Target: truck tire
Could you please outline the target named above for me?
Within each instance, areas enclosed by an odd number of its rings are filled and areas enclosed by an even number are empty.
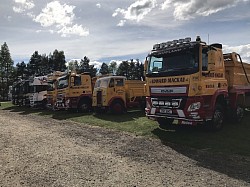
[[[112,113],[115,114],[121,114],[125,112],[125,108],[122,102],[120,101],[115,101],[111,104],[111,108],[110,108]]]
[[[238,105],[237,106],[235,110],[233,110],[233,122],[238,123],[240,123],[242,120],[244,116],[244,108],[242,106]]]
[[[90,101],[88,100],[81,100],[78,105],[78,111],[81,112],[87,112],[91,111],[91,106],[92,106]]]
[[[170,129],[174,126],[172,124],[174,120],[173,119],[165,118],[157,118],[157,122],[158,122],[160,128],[163,129]]]
[[[214,111],[212,120],[208,122],[207,126],[209,130],[216,131],[218,131],[222,129],[223,127],[224,118],[225,114],[224,109],[221,104],[216,104],[215,109]]]
[[[41,105],[42,109],[47,109],[47,99],[44,99],[42,102],[42,107]]]

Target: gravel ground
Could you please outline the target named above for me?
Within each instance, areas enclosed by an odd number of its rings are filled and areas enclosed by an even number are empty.
[[[230,156],[218,154],[211,154],[205,151],[199,151],[180,147],[173,145],[163,145],[160,140],[151,139],[137,136],[127,133],[90,126],[69,121],[57,120],[45,117],[30,114],[26,115],[8,111],[0,110],[0,186],[78,186],[129,186],[133,187],[158,186],[244,186],[250,186],[250,157]]]

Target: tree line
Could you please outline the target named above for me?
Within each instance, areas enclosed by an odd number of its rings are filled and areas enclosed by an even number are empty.
[[[6,42],[1,46],[0,53],[0,100],[8,100],[8,94],[9,86],[13,85],[14,82],[20,79],[28,79],[29,77],[36,76],[46,75],[51,73],[54,71],[61,71],[72,70],[78,73],[89,72],[91,77],[95,77],[97,74],[106,75],[108,74],[113,75],[127,76],[127,79],[133,80],[135,79],[139,80],[143,78],[143,65],[138,59],[134,61],[133,59],[127,61],[123,61],[118,65],[116,61],[112,61],[108,64],[103,62],[99,71],[94,65],[90,65],[90,59],[86,56],[78,62],[78,61],[69,62],[67,68],[66,63],[64,51],[59,51],[55,48],[54,52],[48,55],[44,54],[40,54],[37,50],[31,55],[30,59],[27,64],[23,61],[18,63],[14,67],[14,62],[11,57],[10,51]]]
[[[132,80],[139,80],[144,79],[144,74],[143,76],[144,70],[144,66],[137,58],[135,62],[132,58],[130,61],[123,61],[118,65],[116,61],[112,61],[108,64],[103,62],[99,71],[95,70],[97,69],[92,66],[94,65],[89,65],[90,60],[85,55],[84,59],[81,59],[80,63],[76,60],[74,61],[69,63],[69,69],[72,70],[76,71],[77,73],[86,72],[90,72],[92,77],[96,76],[97,71],[99,75],[111,75],[126,76],[127,79]]]

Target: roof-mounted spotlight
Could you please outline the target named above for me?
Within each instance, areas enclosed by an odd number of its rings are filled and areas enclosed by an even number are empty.
[[[177,44],[178,42],[178,40],[173,40],[173,44]]]
[[[184,39],[180,39],[179,38],[178,43],[183,43],[184,41]]]
[[[197,36],[196,39],[197,42],[201,42],[201,40],[200,36]]]
[[[153,50],[156,50],[160,48],[160,44],[157,44],[153,45]]]
[[[184,40],[184,42],[189,43],[187,42],[191,42],[191,37],[186,37]]]

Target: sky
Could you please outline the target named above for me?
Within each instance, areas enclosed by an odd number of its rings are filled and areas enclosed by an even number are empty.
[[[223,53],[235,51],[240,54],[243,60],[250,63],[250,0],[124,0],[122,1],[118,0],[1,0],[0,9],[0,45],[6,42],[10,50],[11,56],[15,63],[24,61],[27,62],[35,51],[48,55],[56,49],[60,51],[64,51],[67,62],[71,59],[81,59],[86,55],[97,68],[104,62],[108,63],[113,60],[118,61],[134,59],[144,60],[154,44],[182,38],[191,37],[193,41],[197,36],[201,36],[201,40],[210,44],[215,43],[223,43]]]

